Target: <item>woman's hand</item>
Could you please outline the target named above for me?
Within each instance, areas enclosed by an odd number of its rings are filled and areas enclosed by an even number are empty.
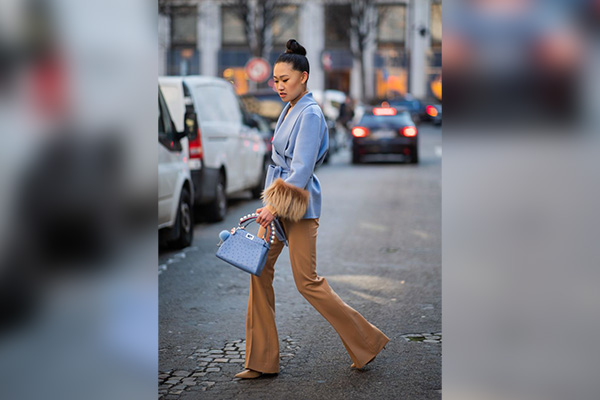
[[[270,226],[271,222],[275,219],[275,216],[267,207],[257,208],[256,212],[259,213],[258,217],[256,218],[256,222],[260,225],[264,227],[266,229]]]

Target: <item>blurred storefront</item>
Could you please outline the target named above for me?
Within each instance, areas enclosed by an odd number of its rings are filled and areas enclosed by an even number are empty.
[[[181,6],[172,8],[170,15],[170,20],[168,25],[169,39],[169,47],[166,52],[166,75],[191,75],[200,74],[200,52],[197,46],[197,7],[193,6]]]
[[[432,3],[431,8],[431,15],[430,36],[431,38],[430,51],[428,55],[428,88],[430,96],[441,101],[442,97],[442,7],[441,0],[439,0]]]
[[[176,75],[197,74],[222,77],[232,82],[239,94],[260,90],[268,90],[272,85],[272,79],[252,81],[246,71],[247,62],[255,57],[264,58],[271,66],[284,50],[287,39],[296,38],[307,50],[311,67],[309,85],[310,90],[333,89],[348,93],[356,100],[364,90],[365,100],[412,93],[417,96],[441,98],[441,0],[392,0],[384,2],[365,2],[376,7],[377,23],[363,45],[364,65],[361,71],[360,58],[353,56],[352,50],[357,48],[356,39],[349,34],[348,28],[357,16],[349,1],[301,1],[295,0],[278,3],[269,11],[272,19],[271,27],[260,37],[262,54],[254,54],[250,45],[247,25],[238,1],[197,0],[188,2],[164,1],[169,7],[163,7],[163,16],[169,20],[168,38],[158,41],[165,43],[164,65],[159,65],[159,74]],[[360,84],[364,69],[364,89]]]
[[[387,98],[394,97],[398,95],[405,95],[408,91],[408,61],[406,37],[407,35],[407,4],[391,4],[380,7],[379,12],[379,21],[377,31],[377,50],[375,54],[375,86],[377,98]]]

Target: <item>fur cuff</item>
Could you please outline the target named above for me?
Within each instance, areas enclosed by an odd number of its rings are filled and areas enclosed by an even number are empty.
[[[285,182],[282,178],[278,178],[268,187],[262,191],[261,198],[272,205],[277,212],[278,216],[289,219],[295,222],[301,219],[307,211],[310,196],[309,191]]]

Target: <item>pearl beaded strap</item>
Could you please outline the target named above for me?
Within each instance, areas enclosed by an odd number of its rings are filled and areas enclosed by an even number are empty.
[[[239,226],[241,227],[242,223],[245,222],[250,219],[258,217],[259,214],[255,213],[251,213],[244,216],[245,217],[240,218]],[[274,243],[275,233],[275,226],[273,220],[271,223],[271,236],[269,241],[271,245],[272,244]]]

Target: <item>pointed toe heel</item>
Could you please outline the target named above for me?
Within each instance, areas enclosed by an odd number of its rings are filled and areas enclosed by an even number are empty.
[[[372,359],[371,359],[361,367],[359,368],[354,364],[356,363],[352,363],[351,365],[351,369],[352,368],[362,369],[365,366],[373,361],[376,357],[375,355]]]
[[[247,369],[235,375],[236,378],[249,379],[253,379],[259,377],[263,374],[262,372],[249,369]]]

